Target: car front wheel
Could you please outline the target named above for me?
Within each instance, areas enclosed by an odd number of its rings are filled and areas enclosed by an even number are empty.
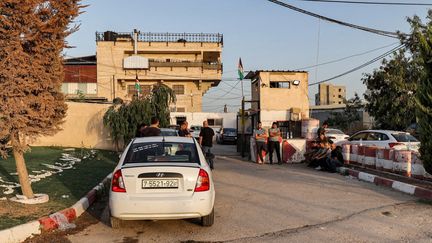
[[[213,225],[214,223],[214,208],[213,208],[210,214],[201,218],[201,222],[202,226],[208,227]]]

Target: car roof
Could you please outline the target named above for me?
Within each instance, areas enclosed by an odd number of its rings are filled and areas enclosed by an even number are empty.
[[[162,142],[163,139],[165,139],[165,142],[187,143],[194,143],[194,142],[193,138],[188,137],[170,136],[156,136],[152,137],[139,137],[134,139],[133,143],[137,143],[156,142]]]
[[[388,130],[362,130],[357,132],[374,132],[389,133],[407,133],[402,131]]]

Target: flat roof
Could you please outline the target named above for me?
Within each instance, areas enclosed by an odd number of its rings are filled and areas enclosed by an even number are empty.
[[[266,72],[283,73],[308,73],[307,71],[297,70],[257,70],[255,71],[249,71],[247,75],[246,74],[245,79],[251,79],[258,75],[261,72]]]

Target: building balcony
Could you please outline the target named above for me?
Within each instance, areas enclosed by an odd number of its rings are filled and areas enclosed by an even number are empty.
[[[197,43],[219,43],[223,45],[223,35],[219,33],[160,33],[142,32],[138,32],[138,42],[177,42],[184,43],[188,42]],[[96,32],[96,42],[103,41],[129,41],[133,40],[133,32],[120,32],[107,31],[103,32]]]
[[[164,60],[166,61],[160,60],[154,60],[150,59],[149,62],[149,67],[196,67],[208,70],[218,70],[222,71],[223,69],[223,64],[218,62],[212,62],[192,61],[180,61]]]

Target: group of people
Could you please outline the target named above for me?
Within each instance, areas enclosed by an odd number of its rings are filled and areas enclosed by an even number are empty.
[[[213,143],[213,138],[215,134],[213,129],[208,126],[208,122],[205,120],[202,128],[199,135],[199,143],[205,155],[209,162],[211,169],[213,169],[214,165],[214,161],[213,163],[214,156],[211,152],[211,148]],[[159,127],[159,119],[156,117],[152,117],[150,126],[143,124],[140,125],[137,130],[136,137],[144,137],[159,136],[161,135],[161,131]],[[181,137],[193,137],[189,130],[187,121],[184,121],[180,126],[177,134]]]
[[[328,123],[324,122],[322,126],[317,131],[317,140],[313,142],[311,151],[305,154],[305,157],[309,167],[313,167],[317,170],[332,172],[336,172],[336,168],[343,165],[343,158],[342,151],[341,147],[337,146],[333,142],[333,141],[326,136],[326,128],[328,127]]]
[[[258,164],[263,164],[264,162],[262,151],[269,152],[269,160],[270,164],[273,164],[273,153],[275,150],[278,161],[278,164],[282,164],[280,149],[280,143],[282,139],[280,130],[276,122],[273,122],[271,127],[268,132],[262,127],[262,123],[258,121],[257,127],[254,131],[253,136],[256,142],[256,148],[258,156],[257,161]]]

